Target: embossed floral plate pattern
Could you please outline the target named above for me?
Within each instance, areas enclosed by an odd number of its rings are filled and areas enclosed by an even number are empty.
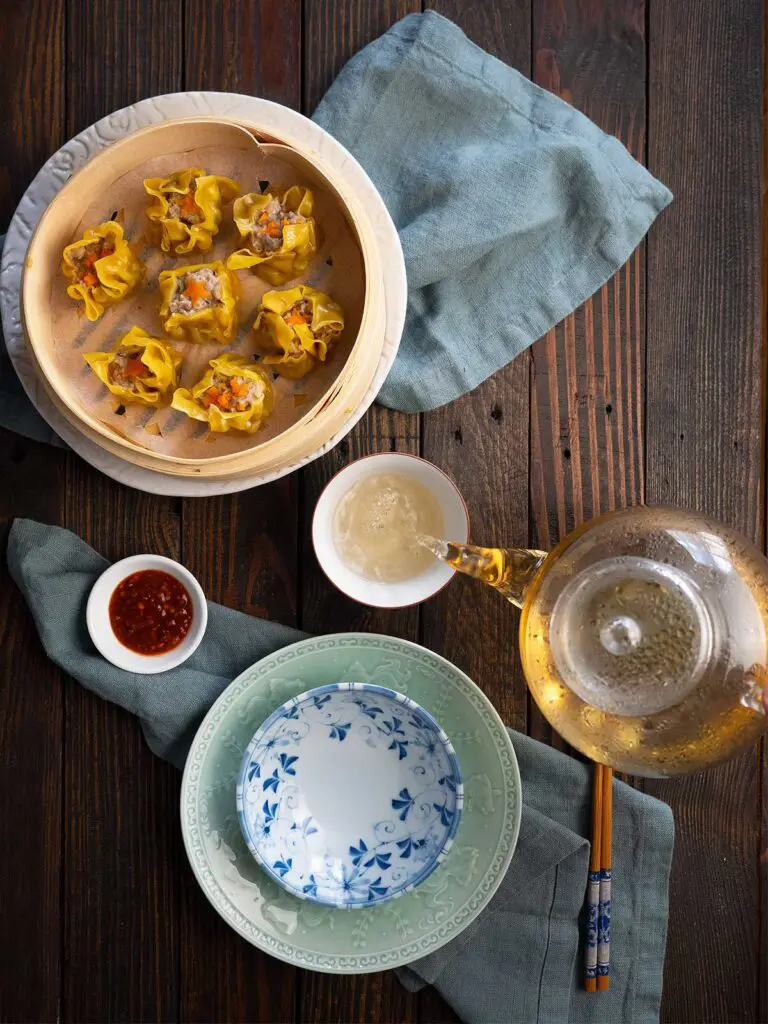
[[[257,730],[242,761],[236,792],[241,828],[248,847],[268,874],[295,896],[325,905],[350,908],[368,907],[402,895],[424,881],[448,854],[460,821],[463,798],[459,764],[449,739],[433,717],[408,696],[374,684],[347,681],[318,687],[283,703]]]
[[[233,682],[212,707],[194,739],[185,768],[181,797],[181,822],[185,844],[195,875],[211,903],[233,928],[254,945],[279,958],[306,968],[333,973],[362,973],[400,966],[430,953],[456,937],[487,906],[505,874],[517,840],[521,809],[520,777],[511,741],[492,705],[470,679],[444,659],[417,645],[385,636],[351,633],[303,640],[256,663]],[[421,885],[399,898],[353,913],[296,899],[265,874],[253,858],[240,831],[235,794],[241,762],[256,728],[280,705],[313,687],[346,679],[376,684],[404,693],[433,715],[450,737],[460,763],[464,785],[464,805],[461,824],[452,847],[442,863]]]

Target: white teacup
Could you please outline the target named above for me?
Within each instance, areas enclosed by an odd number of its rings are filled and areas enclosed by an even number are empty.
[[[464,499],[453,481],[439,468],[419,457],[403,453],[379,453],[355,461],[339,472],[328,484],[318,500],[313,517],[312,536],[315,552],[321,567],[332,583],[350,598],[369,606],[395,608],[417,604],[434,595],[450,581],[455,571],[436,559],[429,567],[413,577],[397,582],[385,582],[365,578],[346,564],[336,546],[333,534],[334,515],[340,502],[352,487],[365,477],[382,474],[396,474],[412,478],[430,491],[441,509],[443,521],[443,537],[464,543],[469,536],[469,515]]]

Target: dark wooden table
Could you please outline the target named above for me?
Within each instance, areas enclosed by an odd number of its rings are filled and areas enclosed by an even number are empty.
[[[764,544],[765,430],[761,203],[764,39],[762,0],[439,0],[429,4],[459,23],[477,43],[565,98],[622,140],[677,196],[627,265],[592,299],[516,361],[466,398],[420,418],[374,408],[333,452],[298,475],[238,496],[206,499],[157,498],[129,490],[97,473],[73,454],[4,434],[0,443],[0,517],[29,516],[71,528],[111,559],[148,549],[180,558],[196,573],[212,599],[312,631],[367,629],[417,640],[455,661],[485,689],[507,722],[547,742],[558,742],[528,698],[516,653],[517,613],[502,600],[462,579],[422,608],[378,613],[352,604],[329,587],[310,553],[307,523],[322,484],[350,459],[381,449],[421,453],[452,474],[468,499],[476,538],[547,547],[573,525],[603,510],[644,501],[705,509]],[[20,597],[4,574],[0,588],[0,1015],[7,1021],[444,1021],[455,1017],[432,991],[409,997],[390,974],[341,979],[296,970],[254,950],[227,928],[199,892],[185,859],[178,824],[179,775],[147,752],[136,720],[90,695],[46,660]],[[310,113],[347,57],[421,3],[411,0],[0,0],[0,225],[6,223],[34,172],[66,139],[108,112],[146,96],[186,89],[231,90],[263,96]],[[706,774],[643,786],[673,806],[677,824],[663,1016],[668,1021],[768,1021],[768,777],[763,747]]]

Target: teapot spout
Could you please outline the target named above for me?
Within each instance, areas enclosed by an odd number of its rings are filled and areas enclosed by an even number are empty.
[[[458,571],[492,586],[509,601],[519,607],[523,606],[526,590],[546,558],[548,553],[539,550],[511,548],[489,548],[468,544],[461,544],[422,535],[418,538],[420,544],[430,550],[434,556]]]

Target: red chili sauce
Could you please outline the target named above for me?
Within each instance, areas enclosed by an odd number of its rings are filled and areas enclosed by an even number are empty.
[[[192,599],[183,584],[172,575],[160,570],[145,570],[131,574],[119,583],[111,595],[109,606],[110,623],[117,639],[126,647],[140,654],[149,655],[163,654],[177,647],[187,635],[191,626],[193,615]]]

